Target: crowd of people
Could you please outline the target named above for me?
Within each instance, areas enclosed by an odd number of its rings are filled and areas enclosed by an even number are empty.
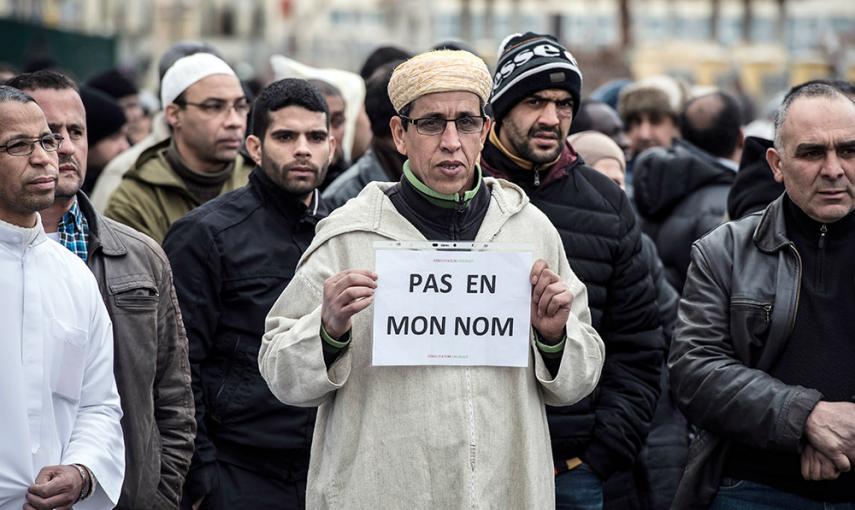
[[[746,135],[748,119],[742,99],[723,90],[694,88],[668,76],[616,81],[585,94],[582,70],[570,51],[552,36],[528,32],[507,36],[493,68],[463,42],[446,42],[418,55],[389,45],[371,53],[359,74],[313,68],[278,56],[278,78],[263,88],[244,83],[211,45],[187,40],[173,45],[159,60],[159,110],[144,104],[132,79],[114,69],[81,84],[57,68],[18,73],[0,86],[0,315],[9,329],[0,348],[0,404],[6,410],[0,448],[0,509],[287,509],[855,509],[855,265],[855,142],[855,84],[817,79],[788,90],[772,123]],[[378,241],[478,242],[498,246],[526,244],[532,252],[528,366],[374,366],[372,359],[374,297],[383,284],[374,261]]]

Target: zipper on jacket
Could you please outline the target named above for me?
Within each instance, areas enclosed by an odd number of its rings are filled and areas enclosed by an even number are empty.
[[[792,242],[788,245],[794,254],[797,262],[797,276],[795,284],[796,294],[796,300],[794,309],[790,317],[787,334],[788,337],[792,333],[800,301],[800,292],[802,272],[802,260],[800,255],[794,244]]]
[[[459,240],[460,238],[459,234],[461,229],[460,228],[460,220],[465,213],[466,209],[466,204],[461,201],[456,204],[454,210],[454,216],[450,226],[450,234],[451,240]]]
[[[534,171],[534,175],[533,184],[535,187],[539,187],[541,181],[540,180],[539,171],[535,169]]]
[[[828,229],[826,224],[822,224],[820,228],[820,234],[818,242],[817,267],[817,288],[823,290],[824,290],[824,271],[825,245],[826,245]]]
[[[730,300],[732,305],[740,305],[749,307],[760,308],[764,309],[764,314],[766,323],[769,323],[771,318],[771,313],[773,306],[772,304],[765,304],[745,299],[740,299],[739,298]]]

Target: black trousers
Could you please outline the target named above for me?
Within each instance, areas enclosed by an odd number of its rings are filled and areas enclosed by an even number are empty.
[[[300,473],[296,476],[292,473],[283,473],[282,476],[272,477],[239,466],[219,461],[218,465],[219,471],[219,486],[205,498],[199,510],[253,510],[260,509],[305,510],[306,473]]]

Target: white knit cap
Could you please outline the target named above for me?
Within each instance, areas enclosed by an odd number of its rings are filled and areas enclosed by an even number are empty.
[[[197,53],[177,60],[165,73],[161,82],[161,103],[164,108],[171,103],[183,92],[193,84],[211,75],[222,74],[238,77],[229,65],[218,57],[208,53]]]

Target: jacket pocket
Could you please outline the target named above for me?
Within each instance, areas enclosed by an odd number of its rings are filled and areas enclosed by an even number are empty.
[[[144,277],[139,279],[112,283],[109,284],[109,292],[113,299],[116,306],[125,309],[131,309],[152,310],[156,308],[159,300],[159,294],[156,283]]]
[[[741,361],[748,366],[755,366],[764,349],[770,329],[773,305],[770,303],[746,297],[732,297],[730,304],[730,330],[734,348]]]

